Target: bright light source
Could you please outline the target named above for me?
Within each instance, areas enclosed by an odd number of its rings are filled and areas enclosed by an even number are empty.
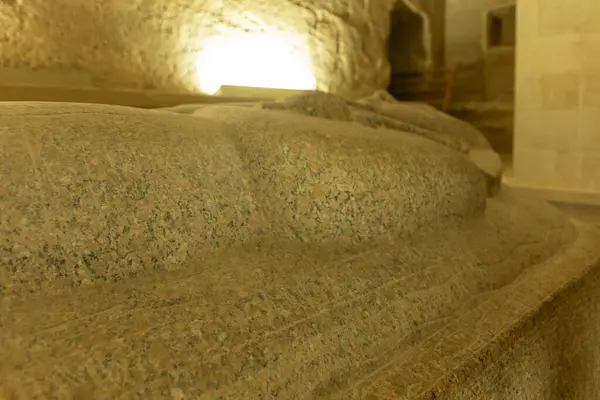
[[[278,32],[260,33],[236,32],[212,37],[206,41],[202,52],[197,56],[196,63],[197,78],[202,91],[208,94],[215,94],[222,85],[288,89],[305,90],[311,90],[316,88],[316,81],[313,71],[310,54],[302,38],[295,35]]]

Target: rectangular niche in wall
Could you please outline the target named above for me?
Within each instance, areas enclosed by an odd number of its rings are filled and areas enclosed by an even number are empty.
[[[488,11],[486,20],[487,42],[487,48],[502,47],[511,47],[515,45],[516,27],[516,9],[515,5],[508,6],[497,8]]]

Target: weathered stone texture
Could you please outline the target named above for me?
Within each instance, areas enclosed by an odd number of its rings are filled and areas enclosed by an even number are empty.
[[[228,0],[131,1],[109,0],[89,1],[85,0],[27,1],[14,0],[10,2],[0,2],[0,67],[56,68],[88,71],[92,76],[94,85],[105,87],[155,88],[169,90],[195,90],[198,86],[194,63],[198,53],[202,51],[203,41],[219,30],[237,29],[255,31],[264,26],[282,31],[306,35],[312,54],[319,89],[344,95],[357,96],[368,95],[375,89],[386,87],[389,77],[386,38],[389,33],[389,19],[395,0],[366,1],[356,0],[261,0]]]

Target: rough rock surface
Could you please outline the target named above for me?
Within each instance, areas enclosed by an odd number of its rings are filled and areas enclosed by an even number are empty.
[[[538,303],[566,285],[561,281],[598,258],[597,244],[588,240],[598,232],[581,230],[550,205],[505,191],[487,198],[485,177],[473,161],[456,149],[414,133],[304,115],[294,111],[218,105],[196,109],[194,115],[85,104],[5,103],[0,104],[0,288],[0,397],[73,399],[156,398],[187,399],[438,398],[457,363],[484,359],[471,348],[498,337]],[[556,262],[572,247],[579,258],[566,268]],[[321,116],[349,115],[338,110],[313,110]],[[454,399],[486,398],[475,390]]]
[[[351,96],[368,95],[376,88],[384,88],[388,85],[390,67],[387,58],[386,38],[389,34],[390,13],[397,0],[383,0],[366,2],[357,0],[272,0],[268,1],[234,0],[131,1],[111,0],[89,1],[85,0],[29,1],[16,0],[0,2],[0,66],[83,70],[92,74],[95,84],[105,87],[155,88],[169,90],[198,90],[195,66],[196,57],[202,52],[205,39],[222,32],[256,32],[276,30],[305,36],[313,58],[319,89]]]

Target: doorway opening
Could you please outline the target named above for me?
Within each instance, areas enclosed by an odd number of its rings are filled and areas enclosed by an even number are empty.
[[[388,92],[398,99],[405,100],[411,100],[411,92],[419,89],[410,87],[416,83],[417,87],[431,64],[431,52],[429,26],[429,20],[426,14],[419,10],[408,0],[398,0],[390,16],[390,34],[388,40],[388,58],[391,69],[391,78]]]
[[[487,13],[486,27],[487,35],[487,48],[504,47],[514,47],[516,40],[516,7],[513,5],[509,6],[493,9]]]

